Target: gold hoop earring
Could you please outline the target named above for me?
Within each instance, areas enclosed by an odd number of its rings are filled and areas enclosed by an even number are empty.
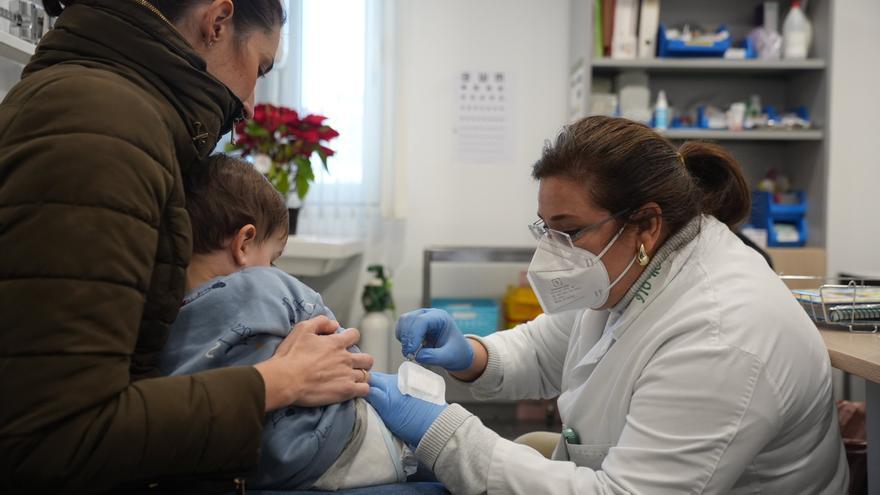
[[[650,261],[650,258],[646,252],[644,245],[645,244],[641,244],[638,251],[637,260],[641,267],[647,266]]]

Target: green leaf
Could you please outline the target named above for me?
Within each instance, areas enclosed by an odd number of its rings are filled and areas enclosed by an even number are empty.
[[[306,180],[310,181],[314,181],[315,179],[314,173],[312,169],[311,164],[309,159],[303,156],[297,156],[294,161],[297,165],[297,176],[303,176]]]
[[[279,179],[278,183],[276,187],[281,194],[286,197],[290,190],[289,176],[286,172],[282,172]]]
[[[270,137],[268,130],[262,127],[254,121],[249,121],[245,129],[247,134],[251,136],[267,138]]]
[[[225,152],[229,153],[230,152],[237,151],[242,148],[237,145],[234,143],[226,143],[224,147]]]
[[[303,200],[307,194],[310,187],[309,180],[304,177],[298,173],[296,177],[296,189],[299,199]]]
[[[329,174],[329,169],[327,163],[328,155],[320,148],[319,147],[317,151],[322,162],[324,170],[328,172]]]
[[[269,181],[281,194],[285,196],[289,193],[290,189],[289,174],[284,168],[275,163],[273,163],[267,175]]]

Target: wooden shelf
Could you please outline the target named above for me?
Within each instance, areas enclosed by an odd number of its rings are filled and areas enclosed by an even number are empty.
[[[21,64],[26,64],[34,53],[36,46],[5,32],[0,32],[0,57],[8,59]]]
[[[616,72],[627,69],[640,69],[652,72],[720,72],[729,73],[733,72],[786,73],[804,71],[824,70],[826,66],[825,59],[789,60],[730,60],[718,58],[701,58],[687,59],[667,58],[626,60],[602,58],[592,60],[592,67],[595,72]]]
[[[659,132],[670,139],[682,140],[688,139],[745,141],[818,141],[823,139],[823,131],[819,130],[749,130],[739,131],[696,129],[671,129]]]

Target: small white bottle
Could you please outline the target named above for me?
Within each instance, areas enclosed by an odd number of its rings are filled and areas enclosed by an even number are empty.
[[[664,90],[660,90],[658,94],[655,108],[654,127],[659,130],[666,130],[669,126],[669,111],[667,98]]]
[[[799,0],[793,0],[791,8],[785,18],[783,25],[783,54],[785,59],[798,60],[802,60],[808,57],[812,36],[812,27],[810,22],[801,8]]]
[[[370,311],[362,318],[359,328],[361,338],[358,344],[362,352],[370,354],[374,359],[373,370],[385,373],[391,372],[391,343],[394,339],[394,322],[386,311]]]

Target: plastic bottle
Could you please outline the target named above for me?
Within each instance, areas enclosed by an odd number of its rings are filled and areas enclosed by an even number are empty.
[[[765,1],[763,7],[764,22],[762,26],[757,27],[751,31],[748,37],[752,42],[756,49],[758,58],[765,60],[779,60],[782,55],[782,49],[783,43],[782,36],[779,32],[779,24],[778,20],[779,12],[779,1]]]
[[[669,128],[669,114],[668,103],[665,92],[664,90],[660,90],[658,94],[655,109],[654,126],[656,129],[665,130]]]
[[[368,269],[373,275],[364,288],[362,301],[367,312],[363,318],[360,325],[361,339],[358,345],[362,351],[372,355],[374,359],[373,371],[391,372],[391,343],[393,339],[393,333],[394,321],[388,313],[395,308],[391,294],[391,282],[385,275],[384,267],[377,265],[371,265]]]
[[[799,0],[793,0],[791,8],[785,18],[783,25],[783,54],[785,59],[789,59],[802,60],[808,57],[812,34],[812,27],[810,22],[801,8]]]
[[[761,117],[762,111],[761,101],[759,95],[753,94],[750,98],[746,108],[746,114],[744,124],[744,129],[752,129],[760,126],[764,124]]]
[[[393,330],[394,322],[386,312],[382,311],[372,311],[365,314],[360,324],[359,329],[361,336],[358,346],[364,352],[373,356],[374,360],[373,370],[387,373],[391,371],[391,344],[393,337]]]

